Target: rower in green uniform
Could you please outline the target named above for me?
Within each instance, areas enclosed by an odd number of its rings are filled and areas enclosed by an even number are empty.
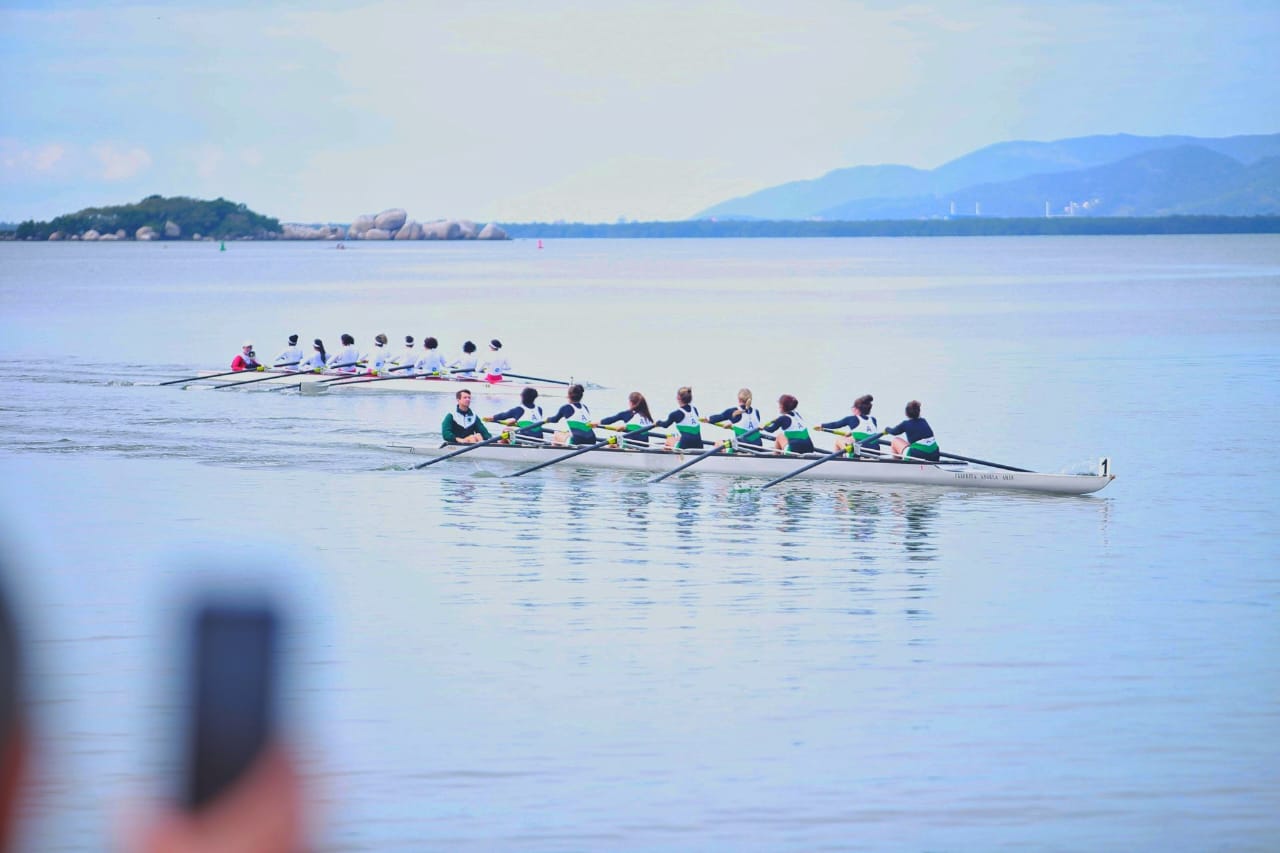
[[[669,435],[665,443],[665,449],[670,450],[676,447],[682,450],[699,450],[703,448],[699,411],[692,405],[693,395],[691,387],[683,386],[677,390],[676,401],[679,406],[664,419],[657,422],[657,426],[664,428],[675,426],[677,431]]]
[[[803,419],[797,411],[798,399],[790,394],[784,394],[778,400],[779,416],[761,430],[776,432],[775,447],[780,452],[800,454],[814,452],[815,448]]]
[[[628,408],[614,415],[603,418],[593,425],[612,430],[622,430],[629,433],[640,430],[653,424],[653,420],[645,396],[636,390],[628,395]],[[637,449],[648,447],[650,437],[646,434],[640,437],[625,439],[626,447]]]
[[[525,387],[521,393],[521,404],[509,410],[484,418],[485,422],[496,422],[522,429],[521,436],[539,440],[544,436],[540,425],[544,420],[543,409],[535,403],[539,393],[535,387]]]
[[[881,433],[875,418],[870,415],[874,397],[868,393],[855,400],[852,406],[852,414],[836,421],[822,423],[814,427],[815,431],[831,430],[848,428],[851,434],[849,438],[835,437],[835,450],[844,450]]]
[[[488,440],[490,436],[482,421],[471,409],[471,392],[464,389],[456,393],[456,408],[443,418],[441,431],[446,444],[470,444]]]
[[[568,402],[560,407],[556,413],[546,419],[545,423],[550,424],[564,420],[568,427],[567,431],[557,431],[553,437],[553,444],[562,445],[570,444],[577,445],[595,444],[597,440],[591,426],[591,418],[589,410],[581,401],[586,389],[580,384],[574,384],[568,388],[567,395]]]
[[[918,459],[934,462],[940,461],[940,449],[933,432],[927,421],[920,416],[921,404],[913,399],[905,408],[906,419],[896,426],[884,429],[884,434],[895,436],[892,441],[893,454],[904,459]]]
[[[735,435],[742,444],[758,449],[761,447],[760,427],[762,422],[759,412],[752,407],[752,391],[747,388],[741,388],[737,395],[738,405],[703,419],[701,421],[723,426],[725,422],[729,423]]]

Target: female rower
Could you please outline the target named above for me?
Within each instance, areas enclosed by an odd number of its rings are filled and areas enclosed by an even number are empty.
[[[425,351],[424,356],[418,360],[415,366],[415,370],[418,374],[438,376],[444,376],[448,370],[445,358],[438,351],[438,342],[435,337],[429,336],[422,341]]]
[[[473,342],[468,340],[463,344],[463,356],[450,365],[453,373],[459,375],[463,378],[474,378],[473,375],[477,368],[476,346]]]
[[[241,352],[234,357],[231,363],[231,371],[246,371],[261,370],[265,368],[257,361],[252,342],[246,341],[242,346]]]
[[[299,362],[296,369],[301,372],[322,371],[326,365],[328,358],[322,339],[314,339],[313,346],[314,351],[313,354]]]
[[[758,411],[752,407],[753,397],[749,388],[741,388],[737,395],[738,404],[719,413],[702,419],[702,421],[720,425],[727,421],[742,444],[760,449],[762,442],[760,434],[761,419]],[[750,433],[746,439],[741,438]]]
[[[683,386],[677,390],[676,399],[678,408],[671,412],[666,419],[656,423],[664,429],[674,425],[677,431],[669,436],[665,444],[665,449],[670,450],[676,447],[683,450],[698,450],[703,448],[698,410],[692,405],[693,396],[691,387]]]
[[[637,391],[632,391],[628,397],[628,408],[616,414],[601,419],[597,424],[606,428],[633,432],[653,424],[653,419],[644,395]],[[643,448],[648,446],[649,442],[648,433],[641,437],[624,439],[626,446],[633,448]],[[619,424],[616,428],[613,424]]]
[[[493,339],[489,344],[490,356],[484,367],[486,382],[495,383],[503,381],[503,373],[510,370],[510,365],[507,359],[501,354],[502,344],[498,339]]]
[[[848,428],[852,435],[847,439],[837,436],[835,443],[835,450],[843,450],[879,434],[880,430],[875,418],[870,415],[873,401],[872,395],[866,394],[855,400],[852,406],[852,414],[836,421],[822,423],[813,428],[818,431]]]
[[[405,336],[404,351],[389,359],[388,368],[407,376],[417,362],[417,354],[414,348],[414,336]]]
[[[509,426],[513,425],[521,429],[520,437],[526,437],[541,440],[543,436],[540,424],[544,421],[544,415],[541,406],[535,404],[538,394],[537,388],[525,387],[521,393],[521,404],[513,408],[484,419],[485,421],[501,423]]]
[[[456,393],[456,408],[445,416],[442,422],[442,435],[446,444],[467,444],[476,443],[491,438],[483,422],[470,408],[471,394],[469,390],[461,389]]]
[[[299,335],[293,334],[288,337],[288,347],[279,354],[275,359],[273,363],[273,367],[291,367],[295,368],[303,361],[303,352],[298,346]]]
[[[905,405],[906,419],[896,426],[884,429],[884,434],[893,435],[892,446],[893,453],[903,459],[921,459],[934,462],[940,461],[940,450],[933,432],[927,421],[920,416],[921,404],[914,400]]]
[[[375,338],[375,348],[363,357],[368,374],[377,375],[385,371],[388,360],[388,355],[386,347],[388,340],[387,335],[379,333]]]
[[[778,400],[780,415],[764,428],[771,431],[777,431],[775,446],[778,451],[800,454],[814,452],[815,449],[807,428],[800,414],[796,411],[798,404],[797,398],[785,393]]]
[[[335,370],[347,373],[356,373],[359,360],[359,352],[355,346],[355,338],[349,334],[342,334],[341,339],[343,349],[331,357],[326,367],[330,370]]]
[[[558,445],[572,444],[577,445],[595,444],[597,440],[591,426],[590,411],[581,401],[584,394],[584,387],[580,384],[574,384],[567,389],[567,401],[553,416],[546,418],[545,423],[550,424],[564,420],[568,427],[567,431],[558,431],[553,437],[552,443]]]

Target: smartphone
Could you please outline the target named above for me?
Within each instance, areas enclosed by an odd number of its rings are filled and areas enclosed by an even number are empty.
[[[196,607],[191,628],[189,700],[183,803],[191,811],[197,810],[235,784],[272,739],[277,700],[276,685],[278,668],[279,618],[271,604],[205,604]]]

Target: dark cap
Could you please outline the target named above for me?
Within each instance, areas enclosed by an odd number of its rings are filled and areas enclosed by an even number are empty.
[[[296,345],[298,341],[299,337],[297,334],[289,335],[288,342],[291,345]]]

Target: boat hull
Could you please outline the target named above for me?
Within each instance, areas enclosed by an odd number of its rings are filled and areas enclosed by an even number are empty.
[[[373,379],[367,375],[353,374],[344,376],[332,373],[300,373],[284,371],[247,371],[231,375],[211,375],[191,380],[187,385],[246,385],[245,390],[267,390],[295,386],[304,394],[352,393],[405,394],[431,393],[452,395],[463,389],[470,390],[474,396],[517,397],[525,387],[535,387],[541,396],[563,396],[566,386],[555,384],[524,383],[508,379],[495,384],[482,379],[458,379],[450,377],[402,377]]]
[[[798,475],[794,483],[804,479],[858,483],[906,484],[977,489],[1014,490],[1047,494],[1080,495],[1099,491],[1115,478],[1111,473],[1088,475],[1027,473],[984,469],[964,463],[925,464],[899,461],[836,458]],[[802,457],[779,455],[716,454],[688,469],[688,474],[713,475],[773,479],[795,471],[821,456]],[[665,473],[690,460],[696,454],[655,450],[632,450],[602,449],[579,455],[569,464],[579,467],[605,468],[638,471],[654,474]],[[498,462],[524,467],[547,461],[573,450],[561,447],[529,446],[512,447],[496,443],[471,451],[454,462],[446,462],[441,465],[483,462]],[[415,455],[438,456],[457,451],[459,446],[425,446],[391,445],[390,449]]]

